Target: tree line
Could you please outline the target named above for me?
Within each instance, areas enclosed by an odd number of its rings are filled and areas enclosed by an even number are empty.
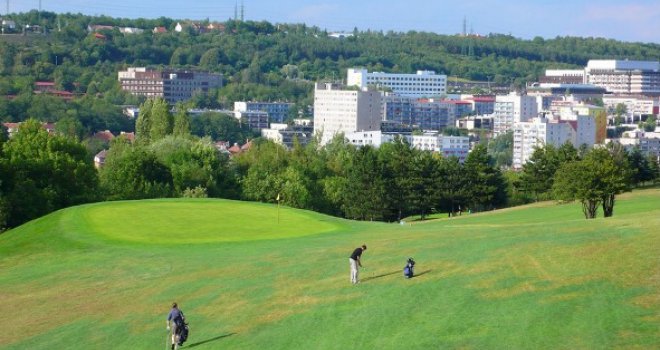
[[[446,158],[435,153],[413,149],[402,137],[375,149],[370,146],[357,147],[350,144],[340,135],[321,148],[316,140],[303,147],[297,143],[291,150],[264,139],[255,139],[250,149],[233,157],[218,150],[210,138],[191,135],[191,120],[183,108],[177,108],[173,115],[162,99],[146,102],[137,125],[135,142],[121,136],[112,141],[103,167],[97,171],[83,143],[65,134],[49,134],[37,120],[28,120],[12,138],[0,132],[0,228],[13,227],[61,208],[94,201],[178,197],[212,197],[276,203],[351,219],[393,222],[415,215],[423,219],[434,213],[478,212],[540,200],[580,201],[586,218],[595,218],[600,207],[605,217],[613,215],[616,196],[637,186],[656,183],[660,177],[660,168],[656,159],[644,157],[638,149],[628,152],[616,145],[591,149],[576,149],[568,143],[558,148],[549,145],[537,149],[520,172],[502,171],[484,145],[477,145],[462,163],[454,157]]]

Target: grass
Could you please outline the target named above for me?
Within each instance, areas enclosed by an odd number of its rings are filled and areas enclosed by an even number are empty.
[[[584,221],[579,206],[545,203],[488,213],[413,223],[408,225],[352,222],[288,208],[280,208],[278,225],[276,206],[219,200],[166,200],[102,203],[66,209],[29,223],[0,236],[0,297],[3,302],[2,312],[12,322],[4,322],[0,349],[103,349],[110,348],[155,349],[165,347],[165,318],[172,300],[180,303],[191,325],[191,337],[185,346],[197,349],[299,349],[385,348],[540,349],[658,348],[660,341],[660,190],[644,190],[620,197],[613,218]],[[350,286],[347,258],[353,248],[367,242],[361,285]],[[418,277],[405,281],[401,271],[408,255],[416,258]]]

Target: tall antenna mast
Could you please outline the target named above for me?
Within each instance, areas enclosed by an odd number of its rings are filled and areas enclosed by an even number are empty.
[[[244,4],[242,0],[241,5],[241,20],[243,23],[244,19]]]

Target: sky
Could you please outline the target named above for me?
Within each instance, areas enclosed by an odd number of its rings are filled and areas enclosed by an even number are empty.
[[[660,0],[481,0],[430,1],[410,0],[401,1],[387,0],[344,0],[322,1],[284,0],[121,0],[0,0],[0,16],[6,13],[8,4],[10,12],[22,12],[37,9],[59,13],[67,12],[128,18],[157,18],[162,16],[176,19],[211,20],[223,21],[234,17],[235,8],[244,5],[244,19],[258,21],[264,20],[274,23],[303,23],[331,31],[351,31],[356,27],[360,30],[376,30],[406,32],[411,30],[432,32],[440,34],[456,34],[463,31],[463,21],[467,21],[467,32],[484,35],[491,33],[509,34],[519,38],[530,39],[535,37],[552,38],[559,36],[601,37],[631,42],[647,42],[660,43]]]

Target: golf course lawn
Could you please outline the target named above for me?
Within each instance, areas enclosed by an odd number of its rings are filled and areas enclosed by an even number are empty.
[[[309,212],[272,205],[212,199],[173,199],[98,203],[61,210],[0,235],[0,309],[4,318],[0,339],[0,349],[166,349],[166,317],[172,302],[177,300],[190,325],[190,337],[183,349],[584,349],[660,349],[660,189],[650,189],[619,196],[613,218],[584,220],[579,204],[558,205],[550,202],[492,212],[402,225],[344,220]],[[366,242],[360,285],[350,285],[348,257],[352,249]],[[415,257],[417,276],[407,281],[401,276],[407,257]]]

